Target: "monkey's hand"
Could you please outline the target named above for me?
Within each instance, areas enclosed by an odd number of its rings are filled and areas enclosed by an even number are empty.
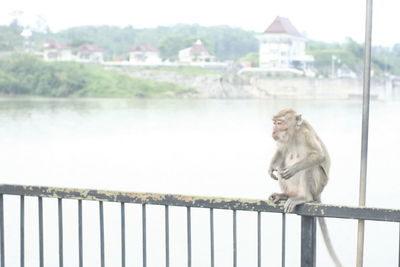
[[[277,203],[282,200],[287,200],[288,198],[289,197],[285,194],[279,193],[273,193],[273,194],[269,196],[268,200],[273,202],[276,203]]]
[[[276,169],[270,168],[268,171],[268,172],[272,179],[277,180],[278,180],[278,176],[276,175],[279,175],[278,171]]]
[[[280,172],[281,177],[286,180],[291,178],[293,176],[298,172],[298,170],[295,165],[288,167],[284,169]]]

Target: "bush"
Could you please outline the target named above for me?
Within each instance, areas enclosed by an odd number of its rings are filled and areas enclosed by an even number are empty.
[[[169,83],[156,82],[151,80],[130,77],[113,71],[104,70],[104,68],[71,62],[45,62],[31,55],[23,54],[13,54],[11,57],[0,59],[0,93],[8,95],[31,95],[53,97],[138,97],[161,97],[166,96],[173,97],[188,93],[195,93],[194,89],[185,88]]]

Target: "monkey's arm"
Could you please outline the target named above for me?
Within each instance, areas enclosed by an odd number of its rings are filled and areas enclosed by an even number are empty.
[[[323,149],[318,139],[317,139],[312,136],[310,138],[307,134],[305,140],[305,145],[306,155],[302,159],[295,163],[291,166],[286,167],[281,173],[283,179],[289,179],[298,172],[302,170],[307,169],[311,167],[321,165],[326,159],[325,151]]]
[[[269,165],[268,173],[273,179],[278,180],[278,179],[276,176],[273,172],[275,169],[276,171],[278,167],[280,167],[283,161],[282,151],[281,151],[278,149],[275,153],[272,159],[271,160],[270,167]]]

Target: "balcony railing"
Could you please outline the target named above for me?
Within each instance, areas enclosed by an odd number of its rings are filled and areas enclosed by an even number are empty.
[[[20,196],[19,206],[20,210],[19,222],[16,218],[14,224],[20,224],[20,266],[25,267],[25,227],[26,223],[25,216],[25,197],[37,197],[38,227],[38,242],[37,246],[39,257],[38,266],[45,267],[43,211],[44,212],[43,198],[53,198],[58,199],[58,261],[60,267],[64,267],[64,236],[63,213],[63,200],[69,199],[76,200],[77,209],[78,249],[79,267],[84,267],[83,255],[84,251],[83,240],[84,240],[83,219],[84,210],[82,206],[82,201],[98,201],[99,227],[98,232],[100,237],[99,252],[101,267],[105,267],[105,251],[104,202],[115,202],[120,203],[120,218],[121,266],[126,267],[126,250],[125,207],[128,203],[141,204],[142,212],[142,261],[143,267],[147,266],[147,226],[146,210],[148,205],[160,205],[164,207],[165,251],[165,266],[170,267],[170,228],[169,207],[186,207],[186,218],[187,266],[192,267],[192,227],[191,208],[209,209],[209,241],[210,253],[209,266],[215,267],[214,224],[214,209],[232,210],[232,244],[233,266],[237,267],[237,211],[251,211],[257,213],[257,264],[261,267],[261,240],[261,233],[262,229],[261,218],[262,213],[282,213],[281,254],[281,265],[285,267],[285,247],[286,215],[283,211],[283,205],[275,205],[264,200],[219,198],[164,194],[142,193],[92,190],[14,185],[0,185],[0,261],[1,267],[5,267],[5,258],[9,236],[4,230],[5,204],[4,195]],[[301,225],[301,267],[316,267],[316,217],[326,217],[346,219],[382,221],[391,222],[400,222],[400,210],[338,206],[308,203],[300,206],[296,209],[296,214],[302,216]]]

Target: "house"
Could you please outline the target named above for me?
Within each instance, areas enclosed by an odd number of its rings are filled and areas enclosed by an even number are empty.
[[[201,41],[202,40],[197,40],[192,46],[179,51],[179,61],[182,63],[188,63],[201,62],[199,63],[207,62],[211,62],[215,60],[215,57],[210,55],[209,53]]]
[[[103,49],[95,45],[89,44],[85,44],[80,46],[76,49],[76,60],[78,61],[92,63],[101,63],[104,61],[103,56]]]
[[[129,53],[129,62],[135,64],[160,64],[162,61],[160,57],[159,51],[157,49],[150,45],[138,45],[140,46],[135,46]]]
[[[73,60],[73,56],[72,49],[68,46],[64,44],[59,43],[54,40],[51,40],[44,44],[43,55],[44,60],[49,61],[69,61]]]
[[[298,31],[289,20],[289,19],[278,16],[264,32],[263,34],[257,36],[259,43],[259,67],[263,69],[276,70],[276,71],[283,70],[289,70],[309,71],[312,63],[314,61],[313,57],[305,54],[306,43],[307,39],[301,34]]]

